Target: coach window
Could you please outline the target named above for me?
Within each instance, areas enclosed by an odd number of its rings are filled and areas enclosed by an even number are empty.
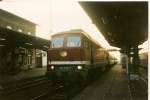
[[[81,45],[81,38],[77,36],[71,36],[73,37],[68,37],[67,42],[67,46],[70,47],[80,47]]]
[[[63,47],[64,38],[55,38],[53,39],[52,40],[51,47],[54,48],[58,48]]]

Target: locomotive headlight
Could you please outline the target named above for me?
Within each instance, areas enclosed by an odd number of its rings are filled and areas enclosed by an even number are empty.
[[[82,70],[83,67],[79,65],[78,67],[77,65],[77,68],[78,70]]]
[[[52,66],[50,68],[51,70],[55,70],[53,69],[56,67]]]

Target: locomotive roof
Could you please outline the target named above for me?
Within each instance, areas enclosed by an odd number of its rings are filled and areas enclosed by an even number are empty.
[[[95,44],[99,47],[101,47],[101,45],[90,36],[83,30],[81,29],[74,29],[67,31],[59,32],[53,35],[52,36],[52,37],[65,34],[80,34],[85,36]]]

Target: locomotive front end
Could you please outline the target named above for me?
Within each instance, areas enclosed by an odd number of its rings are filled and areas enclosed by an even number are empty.
[[[74,82],[78,80],[79,81],[80,81],[84,80],[86,69],[85,65],[88,63],[88,62],[84,60],[84,49],[83,51],[81,44],[82,46],[82,37],[79,35],[71,35],[65,34],[67,35],[62,34],[64,35],[58,35],[53,37],[52,40],[51,44],[51,48],[48,52],[48,62],[47,71],[47,75],[51,80],[56,81],[69,81]]]
[[[53,64],[51,65],[49,65],[48,68],[47,73],[50,79],[51,79],[55,82],[57,81],[70,82],[83,81],[84,79],[84,75],[85,77],[84,72],[85,72],[84,68],[84,64],[79,64],[81,65],[77,64],[56,64],[58,65]]]

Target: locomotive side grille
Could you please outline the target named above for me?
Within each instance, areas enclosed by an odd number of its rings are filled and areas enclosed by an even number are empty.
[[[73,70],[74,68],[70,66],[65,67],[67,66],[60,66],[62,67],[58,67],[58,69],[64,72]]]

